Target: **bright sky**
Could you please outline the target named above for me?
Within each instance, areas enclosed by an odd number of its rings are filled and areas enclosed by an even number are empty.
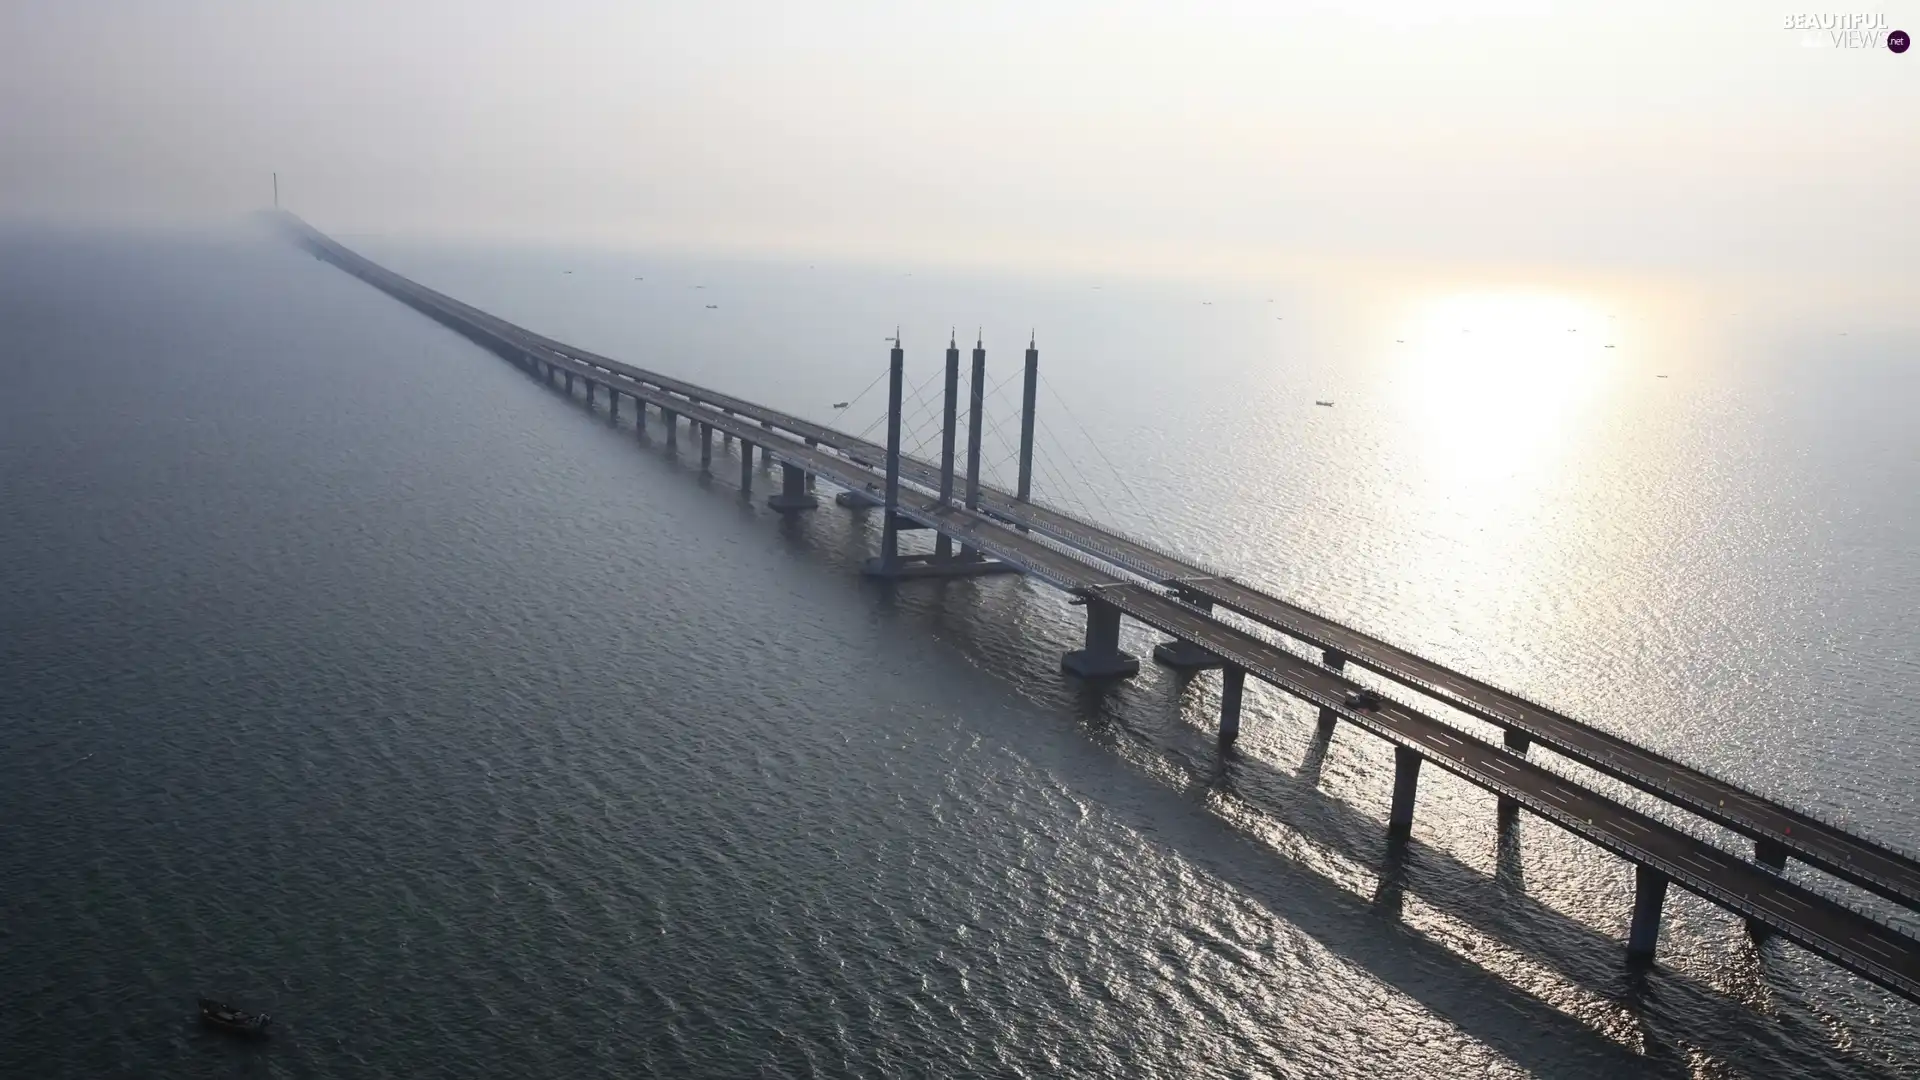
[[[1432,259],[1920,276],[1920,51],[1836,48],[1828,33],[1786,30],[1785,15],[1828,10],[1770,2],[1565,4],[1388,0],[1354,3],[977,0],[967,3],[581,0],[372,2],[0,0],[0,216],[226,217],[264,204],[276,169],[288,204],[324,229],[998,261],[1216,265],[1306,257]],[[1920,32],[1920,0],[1883,9],[1892,28]]]

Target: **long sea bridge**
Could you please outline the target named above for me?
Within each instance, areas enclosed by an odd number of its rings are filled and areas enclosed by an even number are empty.
[[[1789,859],[1797,860],[1912,911],[1920,911],[1920,860],[1342,624],[1188,559],[1033,501],[1031,489],[1038,355],[1026,350],[1017,491],[983,483],[980,466],[985,350],[972,349],[965,469],[957,464],[961,350],[951,342],[946,352],[941,458],[935,463],[901,452],[904,353],[896,338],[889,358],[887,440],[883,445],[705,387],[598,355],[520,327],[394,273],[345,248],[289,213],[276,220],[304,248],[569,394],[605,395],[613,415],[629,399],[642,434],[651,408],[669,442],[678,442],[683,418],[706,466],[738,444],[740,489],[752,492],[756,451],[763,467],[780,466],[781,484],[767,502],[787,514],[814,509],[816,479],[838,486],[842,505],[883,509],[882,540],[866,572],[886,579],[1021,572],[1069,593],[1087,611],[1084,646],[1062,657],[1062,670],[1088,680],[1136,674],[1139,660],[1119,648],[1123,616],[1169,635],[1154,657],[1174,667],[1221,670],[1219,739],[1228,746],[1238,737],[1245,680],[1249,675],[1317,707],[1324,731],[1346,722],[1391,744],[1396,770],[1387,827],[1389,842],[1403,842],[1411,829],[1421,769],[1427,763],[1494,793],[1503,821],[1525,809],[1632,863],[1636,877],[1625,953],[1633,963],[1652,962],[1670,882],[1740,915],[1755,934],[1781,936],[1915,1002],[1920,1002],[1920,939],[1781,874]],[[1526,756],[1534,743],[1752,840],[1752,860],[1726,850],[1535,763]],[[1494,744],[1389,697],[1370,707],[1348,703],[1360,684],[1346,676],[1349,663],[1502,729]],[[932,553],[904,553],[899,534],[917,528],[935,533]],[[1292,642],[1288,649],[1220,617],[1223,610]]]

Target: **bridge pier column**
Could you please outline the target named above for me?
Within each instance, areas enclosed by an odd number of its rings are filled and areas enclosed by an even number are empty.
[[[1668,879],[1665,874],[1644,865],[1636,864],[1635,885],[1635,896],[1628,938],[1627,951],[1629,960],[1638,963],[1650,963],[1655,955]]]
[[[1339,718],[1338,714],[1331,708],[1322,706],[1320,710],[1316,725],[1319,732],[1323,737],[1330,737],[1336,728]]]
[[[1088,680],[1130,676],[1137,674],[1139,666],[1137,658],[1119,649],[1120,609],[1090,594],[1085,603],[1087,622],[1084,649],[1067,652],[1062,659],[1062,670]]]
[[[1222,746],[1232,745],[1238,738],[1240,731],[1240,718],[1246,671],[1236,665],[1222,665],[1222,689],[1220,722],[1218,738]]]
[[[663,423],[666,429],[666,437],[665,441],[668,446],[677,446],[678,414],[662,407],[661,414]]]
[[[636,431],[637,437],[645,437],[647,424],[647,407],[644,401],[637,397],[635,399]]]
[[[805,475],[805,490],[812,493],[816,487],[816,475],[808,471]],[[813,448],[817,447],[817,441],[812,438],[804,438],[804,444],[809,448]]]
[[[586,380],[586,398],[590,409],[595,405],[596,399],[597,383],[591,380]]]
[[[567,370],[564,374],[565,385],[568,396],[571,398],[574,393],[574,383],[575,377],[574,373]]]
[[[1779,873],[1784,872],[1789,852],[1783,843],[1758,838],[1755,842],[1755,863]],[[1772,930],[1765,924],[1750,918],[1745,921],[1748,932],[1758,941],[1762,941],[1771,936]]]
[[[710,469],[712,461],[713,447],[713,442],[712,438],[713,432],[712,426],[703,422],[700,426],[701,432],[701,465],[703,470]]]
[[[1329,649],[1323,651],[1323,661],[1326,666],[1336,671],[1343,670],[1347,659],[1344,655],[1334,650]]]
[[[617,421],[619,417],[619,405],[621,398],[621,394],[616,390],[609,388],[609,397],[610,419]]]
[[[1176,638],[1156,644],[1152,658],[1163,665],[1180,670],[1194,671],[1227,667],[1221,658],[1195,643]],[[1213,607],[1211,600],[1193,600],[1192,605],[1210,613]]]
[[[750,494],[752,489],[753,464],[753,445],[742,440],[741,451],[740,486],[743,494]]]
[[[818,504],[817,499],[806,490],[805,473],[803,469],[788,463],[782,462],[783,482],[782,491],[768,498],[768,506],[784,513],[816,508]]]
[[[1527,754],[1532,739],[1525,733],[1511,729],[1504,731],[1503,741],[1508,750],[1523,757]],[[1500,794],[1497,798],[1497,822],[1503,827],[1517,819],[1519,805],[1512,797]]]
[[[1418,751],[1404,746],[1395,746],[1395,778],[1388,827],[1389,842],[1397,844],[1406,841],[1410,835],[1417,792],[1418,776],[1422,758]]]

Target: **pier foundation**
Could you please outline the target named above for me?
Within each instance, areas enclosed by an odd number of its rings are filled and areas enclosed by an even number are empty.
[[[701,437],[701,454],[700,459],[703,470],[711,468],[713,452],[713,430],[710,424],[702,423],[700,427]]]
[[[794,465],[782,462],[782,490],[768,498],[768,506],[785,513],[817,508],[818,501],[807,489],[806,483],[807,475],[804,470]]]
[[[1062,665],[1064,671],[1088,680],[1127,677],[1137,674],[1140,664],[1136,657],[1119,649],[1120,610],[1094,596],[1088,596],[1085,604],[1087,623],[1084,648],[1063,654]]]
[[[742,440],[741,446],[740,487],[744,494],[750,494],[752,489],[753,465],[753,445]]]

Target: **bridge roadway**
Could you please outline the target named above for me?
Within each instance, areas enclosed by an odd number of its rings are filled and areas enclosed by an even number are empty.
[[[1085,521],[1015,497],[1010,493],[983,483],[979,507],[988,514],[1032,530],[1200,600],[1220,606],[1409,687],[1755,840],[1762,860],[1778,867],[1787,854],[1911,909],[1920,911],[1920,861],[1582,722],[1254,588]],[[530,331],[393,274],[320,237],[339,252],[503,336],[565,356],[596,370],[599,377],[620,376],[799,435],[876,470],[884,459],[885,447],[777,410],[581,350]],[[940,488],[939,468],[935,464],[903,455],[902,479],[932,491]]]
[[[1334,671],[1216,620],[1205,611],[1097,567],[1007,528],[997,515],[912,499],[898,507],[900,515],[1017,566],[1052,585],[1115,608],[1163,632],[1212,652],[1224,661],[1539,815],[1586,839],[1911,1000],[1920,1002],[1920,941],[1735,856],[1398,702],[1384,700],[1377,710],[1354,710],[1344,704],[1345,693],[1357,685]],[[857,491],[875,478],[864,464],[774,432],[738,407],[727,413],[547,346],[534,335],[506,333],[512,325],[490,318],[468,327],[520,359],[547,363],[761,447],[771,458]],[[466,305],[444,305],[436,294],[355,256],[358,267],[342,267],[451,326],[465,320]],[[321,237],[327,249],[352,255]]]

